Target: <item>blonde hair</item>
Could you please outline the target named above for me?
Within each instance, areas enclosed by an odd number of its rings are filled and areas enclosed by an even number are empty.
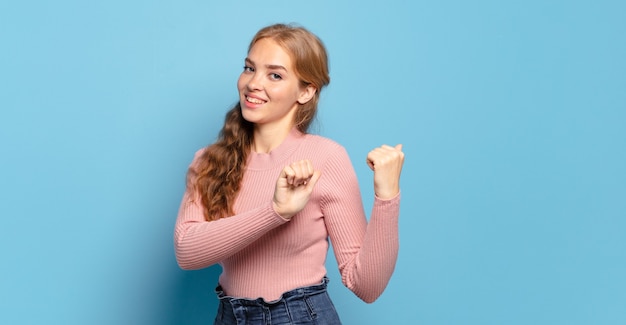
[[[252,141],[254,125],[243,118],[239,102],[232,109],[227,112],[223,126],[215,143],[207,147],[197,161],[189,170],[187,176],[187,184],[199,198],[204,209],[204,215],[207,222],[234,215],[233,207],[245,169],[245,166]],[[321,90],[330,83],[327,52],[321,40],[312,33],[300,26],[281,24],[275,24],[263,28],[256,33],[249,45],[248,51],[261,39],[269,38],[276,42],[289,53],[294,64],[294,70],[300,81],[302,87],[313,86],[316,90],[312,99],[298,107],[294,120],[294,125],[299,131],[306,133],[317,112],[317,107]]]

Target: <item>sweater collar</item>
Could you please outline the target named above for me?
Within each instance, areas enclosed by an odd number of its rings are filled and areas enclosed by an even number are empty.
[[[295,151],[300,144],[300,140],[304,138],[304,134],[294,127],[290,131],[287,136],[280,145],[268,153],[259,153],[251,151],[248,156],[246,168],[252,170],[264,170],[283,167],[288,163],[287,160]]]

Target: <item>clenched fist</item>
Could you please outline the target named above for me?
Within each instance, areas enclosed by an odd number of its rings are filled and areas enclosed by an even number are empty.
[[[402,151],[402,145],[399,144],[394,147],[387,145],[383,145],[370,151],[367,156],[367,164],[374,172],[374,191],[376,196],[381,199],[390,199],[396,196],[400,192],[399,185],[400,176],[404,160],[404,154]]]
[[[283,168],[277,180],[273,199],[273,203],[275,211],[284,218],[289,219],[294,215],[302,210],[308,202],[311,193],[322,172],[314,169],[310,160],[302,160],[293,163]]]

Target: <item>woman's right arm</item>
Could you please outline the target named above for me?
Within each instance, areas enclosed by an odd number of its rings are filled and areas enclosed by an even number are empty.
[[[208,267],[229,257],[251,244],[270,230],[288,222],[292,216],[301,210],[307,203],[314,186],[320,176],[319,171],[315,171],[308,160],[295,162],[284,167],[276,183],[273,199],[266,204],[254,209],[228,217],[209,222],[205,220],[203,207],[192,189],[188,186],[182,201],[175,226],[174,241],[176,258],[180,267],[184,269],[198,269]],[[194,163],[200,155],[199,151],[194,158]]]
[[[281,217],[275,212],[271,201],[264,206],[229,217],[209,222],[205,220],[202,207],[199,200],[192,200],[188,189],[182,200],[175,226],[174,237],[174,243],[176,258],[180,268],[189,270],[205,268],[217,263],[231,256],[247,246],[272,229],[289,221]]]
[[[182,269],[199,269],[211,266],[233,255],[252,243],[270,230],[289,221],[281,217],[276,212],[271,201],[254,209],[228,217],[208,222],[204,216],[204,209],[199,198],[191,186],[187,186],[179,210],[174,231],[174,245],[177,262]],[[195,168],[197,163],[205,149],[197,151],[189,168]]]

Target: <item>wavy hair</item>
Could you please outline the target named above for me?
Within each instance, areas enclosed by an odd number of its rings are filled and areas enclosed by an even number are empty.
[[[215,143],[207,147],[197,159],[187,173],[187,185],[200,201],[204,210],[204,216],[207,222],[234,215],[233,206],[243,178],[246,163],[253,139],[254,124],[247,121],[242,116],[240,103],[227,112],[223,126]],[[317,112],[317,107],[321,90],[330,82],[327,53],[323,44],[319,38],[304,28],[299,26],[282,24],[274,24],[261,29],[253,38],[248,47],[248,52],[255,43],[262,39],[268,38],[273,40],[288,52],[294,64],[294,69],[302,87],[312,86],[316,89],[316,93],[311,100],[304,104],[299,104],[294,119],[294,125],[301,133],[306,133]]]

